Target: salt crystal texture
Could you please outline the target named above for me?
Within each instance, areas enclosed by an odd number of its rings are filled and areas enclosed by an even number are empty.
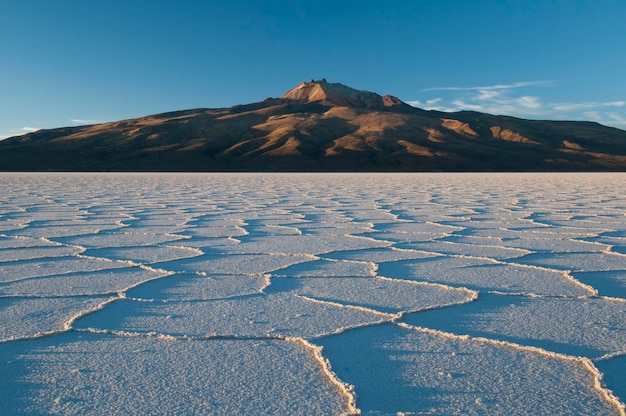
[[[626,311],[626,206],[623,201],[626,174],[55,174],[2,173],[0,187],[0,414],[276,414],[383,415],[410,414],[625,415]]]

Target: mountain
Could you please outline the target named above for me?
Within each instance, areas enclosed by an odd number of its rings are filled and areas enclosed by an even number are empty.
[[[470,112],[445,113],[414,108],[395,97],[357,90],[338,83],[312,81],[302,83],[278,98],[269,98],[261,102],[218,109],[192,109],[94,125],[44,130],[0,141],[0,171],[358,171],[626,171],[626,131],[590,122],[540,121]]]
[[[399,111],[413,108],[396,97],[389,95],[382,97],[375,93],[357,90],[338,83],[328,83],[324,78],[320,81],[316,81],[304,82],[284,94],[281,98],[287,100],[310,103],[318,103],[323,105],[356,108],[374,110],[384,110],[394,106],[394,111]]]

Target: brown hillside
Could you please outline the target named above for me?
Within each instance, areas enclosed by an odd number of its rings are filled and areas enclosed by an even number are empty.
[[[56,170],[79,171],[575,171],[626,170],[626,132],[594,123],[584,122],[535,121],[473,112],[443,113],[414,108],[391,96],[384,96],[321,80],[302,83],[282,96],[256,103],[220,109],[193,109],[89,126],[44,130],[0,141],[0,171],[39,171]]]

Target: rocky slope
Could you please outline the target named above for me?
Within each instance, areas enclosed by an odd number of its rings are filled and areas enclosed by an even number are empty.
[[[413,108],[395,97],[356,90],[341,84],[321,80],[302,83],[279,98],[271,98],[262,102],[220,109],[193,109],[95,125],[44,130],[0,141],[0,171],[39,171],[56,170],[79,171],[585,171],[626,170],[626,131],[587,122],[536,121],[471,112],[444,113]]]

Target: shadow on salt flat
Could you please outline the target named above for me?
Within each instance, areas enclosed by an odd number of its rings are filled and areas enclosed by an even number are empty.
[[[297,224],[297,228],[305,235],[344,236],[342,235],[358,235],[375,237],[376,236],[371,229],[369,223],[350,223],[352,222],[339,223],[319,222],[321,223],[309,223]]]
[[[564,214],[542,213],[529,214],[528,218],[538,223],[547,225],[558,229],[565,228],[585,230],[600,233],[615,231],[613,227],[621,228],[623,225],[623,216],[619,215],[604,215],[600,216],[594,215],[572,215],[585,208],[579,208],[581,209],[568,212]]]
[[[90,235],[97,234],[105,230],[114,230],[123,228],[123,226],[116,224],[108,224],[70,223],[63,225],[37,224],[33,222],[27,225],[27,227],[7,233],[9,235],[22,236],[34,238],[46,238],[55,239],[65,237],[71,237],[83,235]]]
[[[370,238],[357,237],[346,235],[285,235],[278,238],[271,238],[271,236],[248,236],[244,242],[229,249],[230,253],[271,253],[294,254],[304,254],[315,255],[343,250],[348,250],[367,249],[385,247],[391,245],[388,243],[374,240]]]
[[[105,258],[116,260],[129,260],[143,264],[147,264],[177,260],[188,258],[197,257],[203,254],[200,250],[190,248],[175,246],[154,245],[152,246],[128,247],[112,248],[88,249],[84,254],[92,257]]]
[[[375,276],[376,264],[367,262],[339,261],[320,259],[296,264],[274,271],[271,275],[282,277],[330,277]]]
[[[312,256],[300,255],[268,254],[239,254],[221,253],[217,252],[210,255],[206,254],[202,256],[179,260],[174,260],[162,263],[157,263],[153,266],[167,269],[170,271],[180,272],[190,274],[197,273],[211,275],[215,274],[220,275],[240,275],[257,276],[287,267],[294,264],[310,261]]]
[[[109,248],[124,247],[147,246],[152,246],[158,244],[183,240],[184,237],[171,234],[160,234],[148,233],[144,230],[137,230],[137,232],[105,232],[91,235],[75,236],[54,239],[57,241],[67,244],[74,244],[89,248],[98,248],[105,247]]]
[[[506,341],[528,346],[538,347],[550,351],[575,356],[598,357],[608,354],[626,350],[626,303],[595,298],[583,299],[545,298],[527,298],[484,294],[477,301],[450,308],[426,311],[405,316],[403,321],[416,326],[436,329],[451,333]]]
[[[344,260],[363,261],[379,263],[384,262],[389,262],[402,260],[432,258],[433,254],[428,254],[417,251],[396,249],[392,247],[383,247],[385,248],[368,249],[356,250],[336,251],[321,255],[325,259]]]
[[[626,238],[626,231],[625,229],[621,229],[623,227],[623,223],[622,222],[620,229],[603,232],[601,236],[605,237],[616,238]]]
[[[96,271],[123,268],[127,267],[128,265],[107,260],[72,257],[61,257],[57,258],[51,258],[10,262],[4,263],[0,269],[0,282],[10,282],[55,275],[63,275],[71,273]]]
[[[265,289],[265,293],[290,293],[340,304],[362,307],[385,313],[393,314],[471,301],[474,295],[469,291],[457,289],[448,289],[438,286],[408,282],[394,281],[372,277],[325,277],[323,278],[272,278],[270,286]]]
[[[91,297],[41,298],[0,298],[0,336],[0,340],[28,337],[41,333],[50,333],[62,330],[65,323],[81,312],[92,309],[110,297],[100,296]]]
[[[603,375],[603,383],[618,397],[622,398],[626,397],[626,379],[623,374],[626,374],[626,355],[622,354],[623,355],[608,359],[594,362],[594,364]]]
[[[520,263],[562,270],[566,270],[583,272],[598,271],[626,271],[626,256],[603,253],[541,253],[537,254],[532,254],[522,257],[516,261]]]
[[[600,296],[615,297],[626,299],[626,271],[622,270],[623,271],[606,271],[584,272],[577,272],[573,273],[574,278],[582,282],[595,288]]]
[[[427,234],[439,236],[443,236],[448,235],[454,232],[463,230],[463,227],[453,225],[441,224],[430,221],[425,222],[405,222],[375,223],[374,230],[378,232],[390,234]]]
[[[533,238],[562,238],[583,239],[597,236],[607,230],[605,229],[581,228],[574,226],[537,226],[539,227],[519,228],[509,228],[509,230],[522,232],[524,234]]]
[[[333,370],[343,381],[354,385],[358,407],[366,414],[413,414],[459,414],[474,415],[497,414],[535,415],[540,414],[579,414],[582,408],[587,414],[612,415],[616,412],[593,388],[593,376],[579,363],[562,360],[517,349],[443,337],[409,330],[389,324],[357,329],[334,336],[316,340],[317,344],[323,346],[323,355],[333,363]]]
[[[19,232],[27,227],[27,224],[21,221],[13,220],[2,217],[2,221],[0,221],[0,230],[3,234],[19,236]]]
[[[273,220],[261,219],[256,220],[246,219],[245,225],[241,225],[242,229],[246,231],[250,235],[255,237],[264,236],[272,236],[276,235],[280,236],[287,235],[300,235],[301,231],[297,228],[299,224],[294,224],[286,218]],[[239,239],[244,243],[248,237],[243,236]],[[289,225],[282,225],[285,223],[289,223]]]
[[[219,415],[248,414],[340,414],[348,411],[347,399],[327,377],[310,349],[298,342],[262,340],[215,340],[199,342],[171,341],[154,338],[120,337],[82,333],[66,333],[61,335],[24,342],[0,343],[0,355],[2,359],[2,376],[0,380],[0,411],[4,414],[205,414]]]
[[[235,226],[214,226],[210,225],[208,226],[201,226],[190,228],[178,233],[178,234],[187,236],[191,236],[193,238],[218,238],[231,237],[238,238],[242,236],[247,235],[247,233],[243,228]]]
[[[14,237],[8,237],[0,236],[0,249],[7,249],[37,248],[54,247],[58,247],[58,245],[53,243],[52,242],[37,238],[21,237],[18,236]]]
[[[359,233],[358,235],[392,243],[394,243],[396,247],[400,247],[401,244],[420,243],[427,243],[448,235],[444,233],[420,233],[384,232],[380,232]]]
[[[38,259],[42,260],[47,258],[62,257],[69,257],[78,254],[83,250],[77,247],[59,246],[46,246],[48,247],[10,248],[3,248],[0,252],[0,262],[6,262],[26,260],[33,260]]]
[[[486,245],[498,245],[509,248],[514,248],[536,252],[546,252],[550,253],[567,252],[586,252],[590,253],[597,252],[602,252],[606,250],[608,246],[584,241],[561,238],[557,235],[546,238],[533,238],[526,235],[522,238],[508,238],[501,240],[495,237],[454,236],[445,238],[448,241],[463,243]],[[497,234],[497,230],[494,234]]]
[[[379,263],[378,274],[384,276],[400,279],[437,283],[483,291],[495,291],[516,294],[532,294],[554,296],[581,296],[590,295],[589,291],[564,277],[563,272],[532,268],[507,264],[495,264],[487,260],[480,259],[437,256],[413,260],[403,260]]]
[[[89,272],[78,272],[59,275],[45,276],[22,280],[0,285],[0,294],[11,296],[67,296],[113,294],[122,291],[131,286],[167,275],[166,274],[147,270],[136,267],[109,270],[104,270]]]
[[[472,256],[485,258],[502,259],[500,260],[518,258],[528,254],[528,250],[491,245],[492,246],[486,246],[475,244],[457,243],[435,240],[437,241],[417,242],[396,244],[397,248],[412,249],[451,255],[457,255]]]
[[[124,221],[129,225],[124,227],[120,231],[131,233],[141,233],[161,235],[176,234],[183,234],[187,230],[186,226],[173,225],[161,224],[136,224],[130,221]]]
[[[165,279],[156,279],[126,291],[126,297],[131,298],[159,300],[176,302],[183,301],[220,299],[255,294],[259,294],[266,283],[266,277],[255,277],[232,275],[222,276],[218,275],[204,276],[179,274]]]
[[[624,243],[614,245],[611,249],[613,252],[621,254],[626,255],[626,242],[622,242]]]
[[[178,302],[138,302],[127,299],[118,300],[108,305],[103,309],[81,318],[75,322],[74,327],[78,329],[94,329],[145,334],[152,333],[164,334],[179,337],[185,336],[194,338],[215,337],[296,337],[309,338],[329,334],[346,328],[377,323],[390,318],[376,313],[317,302],[297,297],[289,293],[243,295],[227,299],[182,301]]]

